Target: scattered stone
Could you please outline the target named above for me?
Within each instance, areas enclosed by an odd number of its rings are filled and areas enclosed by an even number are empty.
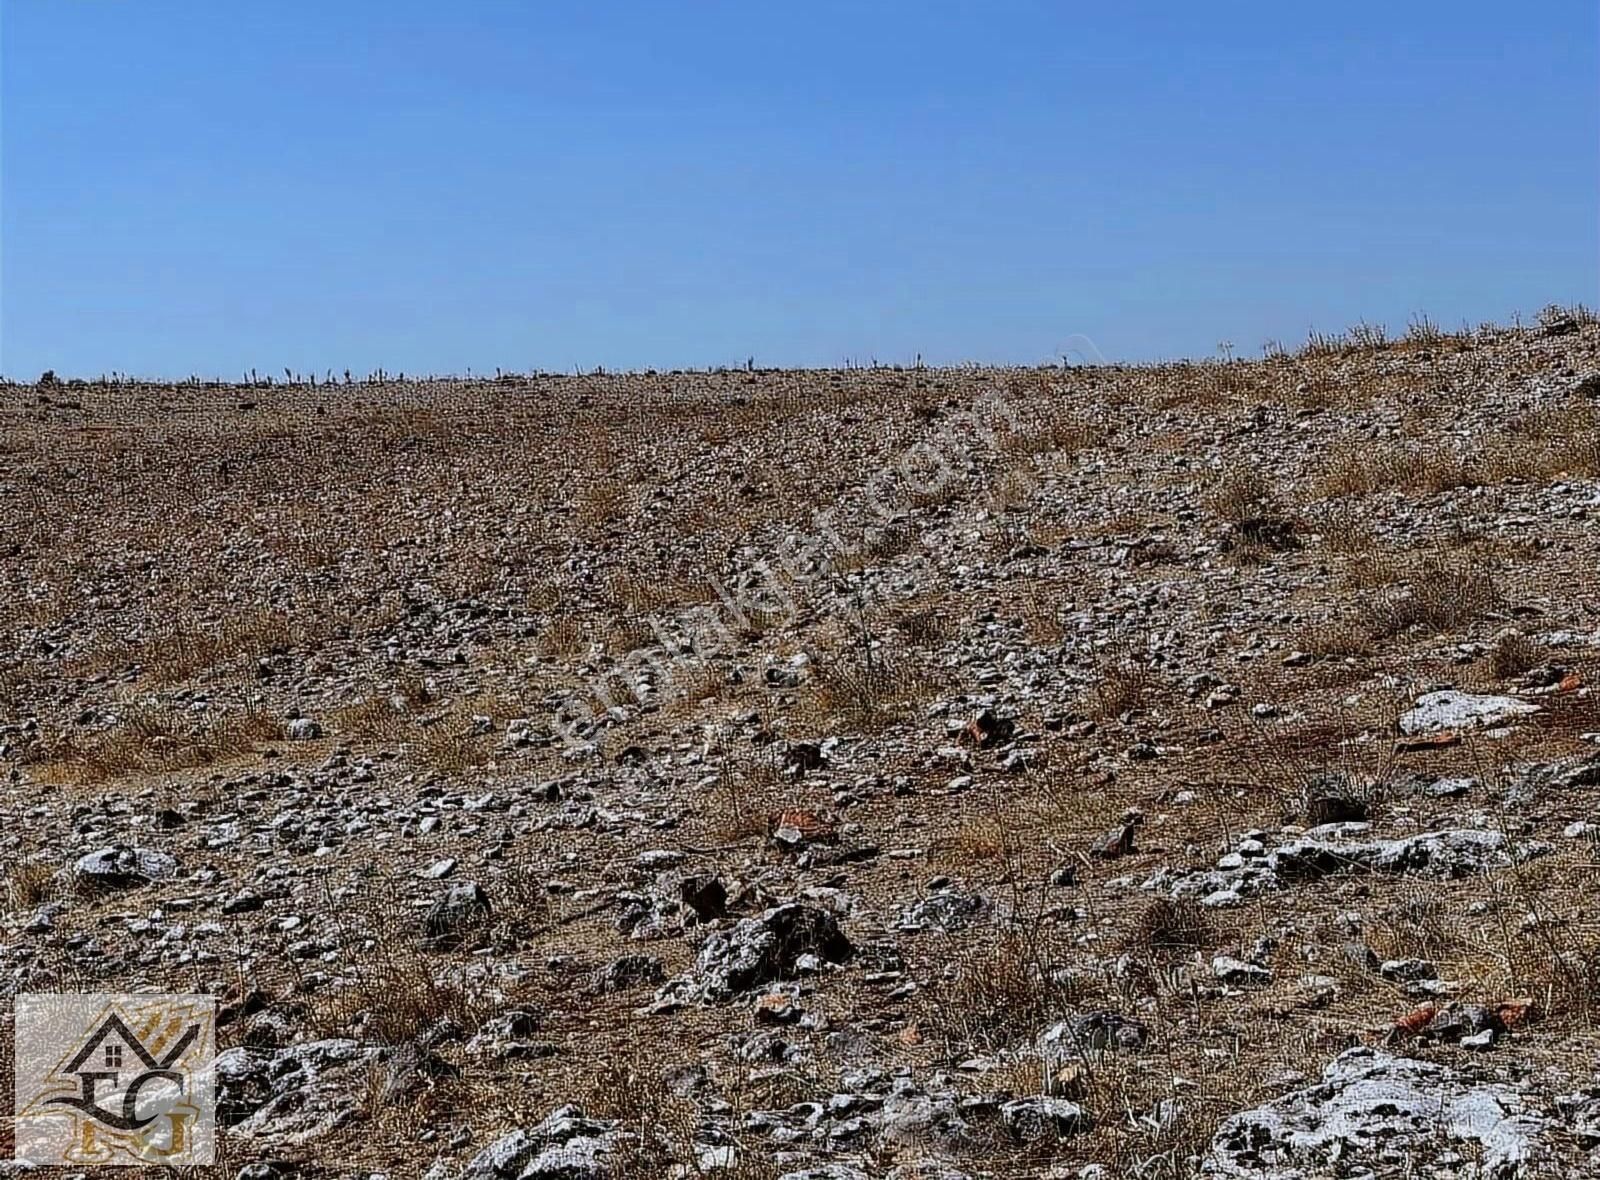
[[[1237,985],[1263,986],[1271,982],[1273,977],[1269,970],[1258,965],[1227,956],[1215,956],[1212,962],[1213,975],[1224,984]]]
[[[1114,1050],[1137,1051],[1145,1047],[1149,1036],[1145,1025],[1138,1021],[1108,1010],[1081,1014],[1057,1023],[1041,1034],[1038,1044],[1041,1055],[1052,1062],[1081,1057],[1087,1053]]]
[[[465,931],[475,926],[488,916],[492,907],[487,894],[475,881],[463,881],[451,886],[437,899],[424,917],[424,930],[429,939],[439,944],[455,940]]]
[[[177,877],[179,869],[177,859],[163,852],[118,845],[98,849],[79,858],[72,869],[78,882],[99,889],[127,889]]]
[[[1015,722],[1011,719],[998,716],[991,710],[984,710],[968,723],[964,731],[964,736],[969,743],[981,749],[987,749],[1011,741],[1015,733]]]
[[[1066,1099],[1049,1097],[1035,1097],[1008,1101],[1000,1107],[1001,1121],[1009,1133],[1017,1139],[1026,1142],[1049,1138],[1058,1139],[1073,1136],[1088,1129],[1089,1119],[1083,1107]]]
[[[1352,796],[1320,792],[1309,799],[1306,808],[1307,822],[1313,826],[1364,821],[1370,819],[1370,808],[1364,800]]]
[[[994,904],[984,895],[945,891],[913,903],[906,908],[899,924],[899,929],[906,931],[919,931],[931,928],[947,933],[958,931],[969,927],[992,912]]]
[[[592,994],[601,995],[627,990],[645,984],[659,983],[666,977],[663,962],[655,956],[639,954],[627,954],[619,957],[597,972],[591,981],[589,990]]]
[[[1137,821],[1130,820],[1107,831],[1094,841],[1089,850],[1090,856],[1099,859],[1116,859],[1135,852],[1135,835],[1138,825]]]
[[[814,812],[800,808],[788,808],[773,813],[768,819],[768,838],[770,843],[779,848],[789,851],[798,851],[813,843],[831,843],[837,841],[837,826]]]
[[[1444,690],[1426,694],[1418,698],[1413,708],[1402,714],[1399,720],[1400,731],[1409,737],[1451,731],[1491,728],[1512,720],[1542,712],[1541,707],[1512,697],[1492,695],[1477,695],[1451,690]]]
[[[801,741],[789,743],[785,754],[784,765],[786,770],[802,774],[824,768],[828,762],[821,743]]]
[[[590,1118],[577,1106],[559,1107],[531,1130],[518,1130],[498,1140],[472,1159],[461,1176],[461,1180],[611,1180],[610,1160],[621,1142],[616,1122]]]
[[[719,877],[701,874],[682,877],[679,883],[679,895],[682,902],[703,922],[727,916],[727,889]]]
[[[1432,962],[1416,959],[1390,960],[1382,962],[1379,967],[1379,974],[1386,979],[1403,982],[1411,982],[1421,980],[1437,979],[1437,968]]]
[[[1459,829],[1428,832],[1392,840],[1358,839],[1369,831],[1370,824],[1354,823],[1316,827],[1265,855],[1256,850],[1258,841],[1248,838],[1239,845],[1238,851],[1220,858],[1215,869],[1152,878],[1149,887],[1167,884],[1174,899],[1192,898],[1209,907],[1238,906],[1246,899],[1340,873],[1363,872],[1412,875],[1445,879],[1472,876],[1550,853],[1550,845],[1533,841],[1512,845],[1501,832]]]
[[[1210,1174],[1244,1180],[1310,1180],[1331,1175],[1387,1175],[1398,1162],[1413,1170],[1435,1163],[1457,1143],[1469,1143],[1472,1153],[1481,1153],[1481,1175],[1508,1178],[1519,1175],[1542,1156],[1547,1120],[1529,1111],[1517,1089],[1496,1083],[1480,1082],[1439,1064],[1398,1057],[1368,1047],[1347,1050],[1325,1068],[1321,1083],[1226,1119],[1214,1137],[1205,1165]]]
[[[798,960],[809,953],[828,963],[844,963],[852,957],[856,950],[840,930],[836,919],[824,909],[802,903],[790,903],[768,910],[756,917],[742,920],[728,930],[715,933],[705,942],[698,958],[693,991],[706,1000],[726,1001],[738,994],[770,982],[794,978],[799,973]]]

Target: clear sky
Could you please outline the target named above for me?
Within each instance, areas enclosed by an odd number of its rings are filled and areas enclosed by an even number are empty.
[[[1600,6],[1592,0],[1295,3],[735,2],[546,3],[485,0],[0,0],[0,372],[238,376],[244,369],[466,371],[768,363],[1043,361],[1087,336],[1111,360],[1214,354],[1221,339],[1252,356],[1266,340],[1427,313],[1446,326],[1533,313],[1548,301],[1600,303]]]

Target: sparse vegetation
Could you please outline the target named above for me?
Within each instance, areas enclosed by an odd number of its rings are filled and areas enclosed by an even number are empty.
[[[19,987],[220,989],[223,1044],[247,1049],[306,1112],[341,1111],[296,1157],[398,1175],[450,1168],[575,1102],[616,1178],[706,1174],[766,1180],[827,1159],[877,1176],[927,1155],[969,1174],[1198,1180],[1224,1119],[1303,1085],[1354,1043],[1467,1072],[1507,1070],[1541,1110],[1588,1085],[1600,983],[1592,909],[1600,688],[1594,491],[1598,401],[1586,388],[1600,323],[1563,310],[1522,328],[1448,331],[1420,314],[1401,332],[1366,326],[1253,360],[1003,370],[861,367],[422,380],[252,381],[241,387],[69,381],[0,398],[7,561],[0,564],[0,777],[0,964]],[[1491,724],[1404,721],[1426,694],[1504,695],[1517,708]],[[1424,1003],[1511,1021],[1479,1055],[1429,1033]],[[302,1089],[295,1056],[326,1040],[366,1056]]]

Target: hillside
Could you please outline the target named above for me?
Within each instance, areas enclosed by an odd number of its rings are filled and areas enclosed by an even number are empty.
[[[1577,311],[1524,327],[1327,337],[1263,360],[1088,368],[735,371],[219,386],[58,381],[0,392],[0,986],[6,991],[206,991],[221,997],[225,1176],[282,1176],[874,1178],[1580,1176],[1600,1169],[1600,591],[1600,323]]]

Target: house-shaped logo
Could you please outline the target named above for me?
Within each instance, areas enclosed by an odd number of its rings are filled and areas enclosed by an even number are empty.
[[[16,998],[16,1158],[36,1163],[82,1165],[211,1163],[214,1144],[213,1060],[214,1054],[214,1000],[205,996],[81,995],[26,995]]]

